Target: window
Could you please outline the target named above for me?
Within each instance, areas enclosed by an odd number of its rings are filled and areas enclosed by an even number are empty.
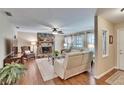
[[[72,43],[72,37],[70,36],[69,36],[65,37],[64,49],[65,48],[66,49],[70,48],[70,47]]]
[[[108,37],[109,35],[108,36],[108,31],[104,30],[102,32],[102,53],[103,57],[109,56],[108,55],[108,50],[109,46],[108,48],[109,42],[108,38],[109,39]]]
[[[95,52],[94,43],[95,39],[94,38],[94,33],[88,33],[87,35],[87,39],[88,49],[94,52]]]
[[[81,34],[82,35],[76,35],[72,37],[73,41],[73,48],[83,48],[84,46],[83,37],[85,37]]]
[[[68,49],[72,48],[77,49],[81,49],[84,48],[82,49],[86,48],[87,50],[87,48],[91,51],[95,52],[94,43],[95,39],[94,41],[94,33],[92,32],[81,32],[83,33],[78,33],[71,35],[65,36],[65,42],[64,47]]]
[[[73,48],[79,49],[84,47],[84,34],[79,35],[67,36],[65,38],[64,48],[68,49],[68,48],[72,47]]]
[[[68,46],[68,41],[67,37],[65,37],[64,42],[64,48],[66,49]]]

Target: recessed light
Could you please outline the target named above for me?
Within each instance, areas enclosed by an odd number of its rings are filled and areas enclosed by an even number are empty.
[[[123,9],[122,7],[121,12],[124,12],[124,8]]]

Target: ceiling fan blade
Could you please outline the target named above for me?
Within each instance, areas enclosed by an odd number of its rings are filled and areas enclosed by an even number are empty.
[[[52,28],[52,25],[48,24],[43,24],[42,22],[41,26],[44,26],[48,28]]]
[[[65,34],[61,31],[58,31],[59,34]]]
[[[47,22],[41,22],[43,23],[39,22],[38,23],[40,25],[42,25],[40,26],[46,28],[50,28],[50,29],[55,27],[51,24]]]
[[[43,28],[47,30],[48,30],[48,29],[54,33],[63,34],[65,34],[61,31],[63,28],[62,29],[54,26],[54,25],[47,23],[43,22],[45,23],[39,23],[41,26]]]
[[[62,28],[62,30],[69,30],[73,28],[65,27],[67,28]]]

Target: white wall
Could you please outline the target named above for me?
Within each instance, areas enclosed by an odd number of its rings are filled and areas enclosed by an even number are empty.
[[[5,15],[4,15],[0,13],[0,68],[4,67],[3,66],[3,59],[4,59],[6,55],[6,51],[5,40],[6,39],[12,40],[13,39],[14,29],[12,25],[13,24],[10,24]]]
[[[60,35],[58,34],[56,35],[55,36],[55,41],[54,39],[55,43],[55,50],[62,51],[60,50],[64,48],[64,35]]]
[[[17,33],[18,37],[18,48],[19,50],[17,51],[21,52],[21,46],[30,46],[31,48],[31,50],[33,50],[33,46],[31,44],[32,41],[36,41],[37,43],[37,33],[29,32],[19,32]],[[35,54],[36,53],[37,47],[37,45],[35,45],[34,50]]]

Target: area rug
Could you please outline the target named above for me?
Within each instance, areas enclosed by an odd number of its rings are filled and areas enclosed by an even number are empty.
[[[44,81],[46,81],[56,78],[57,76],[54,71],[54,66],[53,68],[52,62],[48,61],[48,59],[46,58],[40,58],[42,59],[37,59],[36,62],[38,66],[39,70]]]
[[[107,83],[113,85],[124,85],[124,71],[118,71],[111,76],[111,77],[106,80]]]

